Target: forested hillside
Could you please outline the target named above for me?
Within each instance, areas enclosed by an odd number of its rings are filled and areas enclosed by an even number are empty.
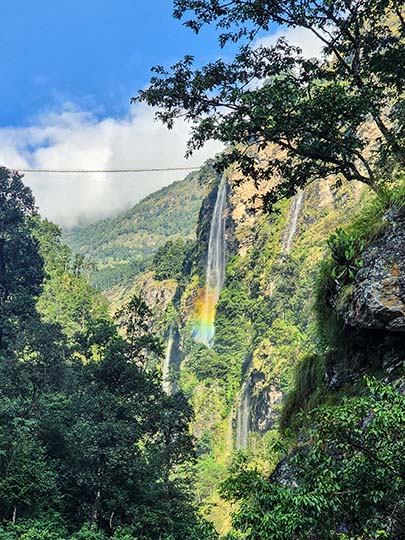
[[[220,495],[232,500],[238,498],[239,488],[249,498],[248,487],[243,485],[243,474],[249,474],[253,467],[266,474],[272,471],[278,459],[288,452],[287,442],[302,430],[299,411],[309,407],[336,404],[349,393],[355,396],[365,386],[351,387],[366,372],[384,379],[388,375],[400,385],[403,354],[403,338],[388,339],[390,332],[368,338],[357,330],[353,337],[345,337],[343,326],[330,315],[329,298],[338,283],[341,298],[332,305],[342,310],[354,290],[351,282],[357,271],[367,264],[358,259],[367,246],[393,227],[402,230],[403,180],[398,178],[385,202],[375,197],[359,183],[347,183],[337,187],[334,182],[319,182],[298,193],[294,199],[279,203],[273,214],[263,214],[258,197],[263,192],[240,181],[239,172],[230,170],[222,179],[212,168],[204,173],[208,192],[201,205],[195,243],[177,245],[170,242],[158,250],[148,272],[140,275],[121,289],[114,302],[123,303],[134,294],[141,294],[151,309],[151,324],[164,341],[165,354],[163,359],[148,358],[149,366],[161,365],[165,390],[175,394],[180,388],[184,391],[193,407],[192,431],[197,441],[197,466],[194,484],[196,495],[205,515],[215,523],[220,532],[229,531],[231,506]],[[218,238],[213,225],[220,185],[225,181],[226,195],[223,211],[224,235],[219,244],[224,246],[224,280],[215,311],[215,320],[207,320],[203,304],[207,300],[206,283],[212,238]],[[387,256],[396,274],[401,275],[403,245],[399,239],[396,251]],[[241,478],[237,474],[223,484],[234,461],[241,451],[244,457]],[[215,336],[211,343],[198,337],[207,324],[214,326]],[[333,435],[338,438],[349,418],[343,415],[342,424]],[[370,351],[363,344],[364,339],[377,343]],[[288,436],[281,445],[280,430]],[[388,317],[401,316],[399,308]],[[377,396],[382,387],[372,386]],[[351,324],[358,325],[355,312]],[[395,212],[390,219],[385,215],[388,211]],[[252,483],[261,478],[252,476]],[[368,260],[366,272],[371,271]]]
[[[183,180],[172,184],[147,197],[124,214],[111,219],[99,221],[92,225],[64,232],[63,239],[73,252],[83,255],[95,263],[96,267],[92,273],[92,282],[99,290],[107,290],[119,284],[126,284],[138,274],[147,268],[156,250],[169,239],[194,239],[197,218],[204,190],[200,182],[198,173],[192,173]]]

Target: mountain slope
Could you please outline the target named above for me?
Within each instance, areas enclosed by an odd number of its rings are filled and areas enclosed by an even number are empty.
[[[102,220],[91,225],[77,228],[64,233],[64,242],[76,253],[86,255],[96,262],[98,268],[92,280],[94,285],[103,290],[107,290],[118,284],[130,281],[139,273],[147,268],[149,261],[159,246],[174,238],[194,238],[198,214],[204,192],[199,182],[199,172],[188,174],[184,180],[173,183],[150,195],[125,213],[114,218]]]
[[[152,274],[141,276],[134,282],[120,289],[120,294],[108,295],[111,302],[121,303],[134,291],[142,292],[153,309],[157,304],[155,329],[167,343],[172,338],[162,369],[165,376],[176,387],[180,386],[190,398],[195,414],[192,430],[197,439],[198,469],[196,484],[199,499],[205,503],[206,512],[222,532],[227,532],[229,525],[229,507],[218,498],[217,485],[224,479],[234,451],[244,450],[253,460],[271,470],[267,458],[270,444],[276,437],[282,404],[291,387],[294,368],[300,358],[313,350],[316,340],[316,320],[312,308],[315,298],[316,276],[327,249],[326,240],[331,233],[353,216],[362,204],[363,191],[359,185],[344,185],[337,191],[332,183],[318,183],[302,192],[293,200],[280,203],[278,214],[262,215],[254,186],[248,182],[240,184],[237,173],[229,171],[227,177],[226,227],[224,244],[228,257],[225,273],[225,281],[216,310],[214,343],[211,348],[194,340],[204,310],[199,309],[204,289],[211,224],[220,180],[216,175],[206,177],[207,193],[202,203],[198,224],[196,244],[190,256],[190,264],[176,286],[175,280],[159,280]]]
[[[217,233],[211,229],[221,179],[206,167],[203,173],[206,188],[199,214],[195,246],[188,251],[182,274],[159,277],[158,271],[144,273],[131,280],[123,279],[119,286],[110,288],[107,294],[111,308],[120,306],[134,293],[141,293],[153,312],[153,331],[166,342],[167,349],[162,364],[162,374],[168,388],[174,391],[180,387],[187,394],[194,411],[192,430],[197,442],[197,470],[195,485],[198,501],[203,504],[204,512],[223,534],[230,530],[230,505],[219,497],[218,486],[226,478],[229,465],[238,452],[242,451],[250,464],[256,466],[267,475],[275,468],[278,457],[271,446],[279,436],[280,419],[283,427],[295,423],[295,414],[311,393],[317,396],[328,391],[323,364],[314,367],[311,362],[320,358],[317,352],[331,349],[320,330],[319,312],[313,309],[319,290],[319,270],[329,255],[326,239],[339,227],[347,227],[352,220],[360,219],[373,196],[359,184],[345,183],[338,188],[334,182],[318,182],[299,192],[293,200],[279,202],[276,214],[263,215],[260,208],[260,192],[249,182],[241,182],[237,171],[229,170],[226,175],[227,189],[224,238],[219,241],[228,256],[224,266],[225,280],[215,311],[215,338],[210,347],[196,339],[197,331],[207,320],[207,312],[201,303],[210,297],[206,292],[206,273],[208,265],[210,236]],[[302,373],[310,379],[299,386],[303,395],[294,389],[296,373]],[[333,368],[339,382],[347,379],[346,366]],[[350,292],[349,287],[338,304],[344,306]],[[181,201],[181,218],[186,217],[184,201]],[[392,270],[396,276],[398,264]]]

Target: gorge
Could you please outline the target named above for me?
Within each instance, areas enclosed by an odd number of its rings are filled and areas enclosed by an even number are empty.
[[[254,462],[261,463],[268,444],[277,436],[280,423],[293,416],[289,401],[296,369],[305,361],[305,355],[319,346],[317,315],[313,309],[317,293],[319,268],[328,253],[327,238],[339,227],[346,226],[349,219],[353,221],[369,203],[369,196],[359,184],[345,184],[337,190],[333,183],[318,182],[299,192],[291,200],[280,203],[276,212],[268,216],[261,212],[255,201],[261,192],[239,182],[239,177],[231,172],[220,177],[207,165],[200,173],[205,183],[200,212],[195,222],[197,240],[185,255],[181,276],[154,277],[153,271],[139,275],[123,297],[133,291],[142,291],[153,310],[154,329],[166,338],[165,356],[162,361],[162,378],[165,391],[172,392],[174,378],[176,387],[186,392],[195,411],[191,429],[197,440],[199,472],[195,483],[203,492],[203,510],[220,530],[226,530],[228,510],[219,499],[218,489],[224,476],[224,467],[229,465],[235,452],[242,451]],[[338,385],[357,377],[330,360],[326,371]]]

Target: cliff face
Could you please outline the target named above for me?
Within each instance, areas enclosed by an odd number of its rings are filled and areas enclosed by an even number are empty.
[[[177,288],[177,283],[174,279],[169,279],[162,281],[155,280],[154,272],[146,272],[137,277],[134,282],[127,285],[127,287],[117,287],[106,293],[106,295],[109,300],[112,311],[123,304],[133,295],[141,293],[143,298],[149,307],[155,314],[158,320],[162,313],[166,310],[173,298]]]
[[[241,363],[240,371],[241,383],[234,399],[234,411],[237,411],[243,395],[242,387],[248,383],[250,394],[250,439],[254,442],[255,434],[263,434],[277,427],[281,405],[290,385],[292,371],[301,355],[312,349],[316,341],[315,319],[312,307],[315,295],[314,290],[318,266],[326,252],[326,239],[335,228],[341,225],[354,214],[362,193],[362,187],[355,185],[346,186],[337,192],[332,183],[319,183],[297,194],[295,198],[279,205],[278,214],[263,216],[260,205],[260,197],[268,185],[257,191],[251,183],[238,183],[238,177],[231,174],[229,178],[230,231],[232,260],[228,267],[228,278],[218,306],[217,335],[218,343],[213,347],[222,350],[223,313],[232,315],[229,309],[228,294],[237,297],[231,274],[236,271],[240,272],[239,279],[246,286],[249,300],[244,307],[249,313],[247,342],[242,349],[251,358],[246,367]]]
[[[226,247],[228,254],[225,281],[216,309],[214,342],[211,348],[194,341],[193,334],[198,298],[204,285],[210,226],[220,178],[213,173],[207,181],[208,190],[201,207],[197,229],[197,242],[189,261],[188,274],[174,296],[171,319],[175,322],[178,333],[177,361],[181,358],[179,377],[182,388],[189,396],[195,411],[193,431],[198,440],[200,468],[197,483],[203,491],[202,499],[206,501],[210,510],[219,502],[215,490],[235,449],[254,449],[255,460],[266,454],[266,440],[276,432],[283,402],[290,387],[293,369],[302,355],[313,349],[316,343],[315,318],[313,310],[315,284],[319,263],[325,258],[327,237],[339,226],[343,226],[357,211],[363,190],[353,183],[336,190],[332,183],[314,184],[291,200],[280,203],[275,214],[263,216],[260,198],[267,186],[258,190],[249,182],[242,182],[236,173],[229,171],[227,175],[228,186],[226,220]],[[212,518],[221,525],[226,517],[216,509]]]
[[[351,286],[352,290],[350,294],[346,294],[346,299],[342,299],[342,294],[337,294],[335,300],[336,309],[338,313],[348,325],[358,328],[375,331],[381,330],[387,333],[405,333],[405,211],[399,212],[392,211],[386,217],[386,229],[383,234],[366,248],[362,254],[362,267],[357,273]]]
[[[387,378],[387,382],[400,376],[400,369],[405,359],[405,211],[390,210],[384,217],[384,231],[365,248],[361,256],[361,266],[351,282],[343,287],[338,287],[330,299],[330,304],[343,324],[342,337],[345,349],[339,352],[329,361],[328,370],[329,385],[333,387],[339,386],[345,382],[358,378],[362,373],[372,370],[382,369]]]
[[[209,348],[193,338],[197,305],[204,287],[210,229],[220,178],[209,167],[205,172],[206,192],[200,209],[196,234],[197,242],[187,258],[183,275],[178,282],[173,280],[157,281],[151,272],[138,277],[134,285],[120,290],[118,304],[135,291],[141,291],[155,314],[155,330],[166,340],[170,329],[174,341],[169,363],[178,383],[189,397],[196,413],[192,428],[197,440],[199,463],[196,481],[201,499],[207,502],[207,511],[219,526],[226,521],[227,508],[220,505],[216,490],[236,449],[245,449],[255,459],[264,461],[267,454],[266,444],[276,433],[283,404],[292,384],[292,373],[302,356],[315,350],[318,344],[316,317],[313,308],[318,269],[327,252],[326,240],[337,227],[346,225],[361,208],[365,194],[360,186],[352,184],[336,189],[331,182],[314,184],[291,200],[281,202],[273,215],[262,215],[260,198],[267,186],[256,189],[251,182],[242,182],[234,171],[227,172],[227,197],[225,242],[227,254],[225,282],[216,307],[214,344]],[[330,300],[344,324],[343,334],[348,345],[344,350],[329,355],[326,368],[330,387],[335,388],[357,377],[371,364],[382,364],[391,375],[398,368],[403,347],[404,301],[404,218],[391,215],[383,233],[362,252],[362,266],[352,282],[338,291]],[[382,356],[375,358],[379,349]]]
[[[383,510],[373,503],[368,491],[368,476],[372,477],[381,462],[388,467],[379,477],[379,490],[387,489],[393,481],[388,471],[401,460],[403,449],[397,450],[396,443],[403,440],[403,401],[398,394],[405,394],[405,206],[400,210],[392,208],[382,216],[379,232],[370,236],[367,227],[363,231],[363,240],[367,243],[357,262],[358,270],[340,282],[341,273],[331,272],[331,267],[324,266],[326,280],[320,289],[322,302],[320,312],[327,347],[318,347],[317,354],[308,356],[302,364],[284,410],[284,422],[295,431],[295,444],[290,444],[287,457],[278,463],[269,477],[269,482],[296,491],[305,483],[305,469],[302,465],[304,456],[319,451],[319,440],[317,445],[317,433],[322,432],[321,421],[329,407],[332,414],[326,422],[336,426],[344,419],[340,435],[332,430],[327,432],[327,439],[322,446],[328,458],[325,467],[330,475],[339,478],[339,492],[345,494],[345,481],[337,472],[341,463],[349,473],[349,484],[367,493],[365,500],[374,524],[380,519],[378,529],[388,531],[388,538],[403,538],[402,514],[396,522],[397,504],[393,495],[383,497]],[[341,514],[328,510],[333,520],[329,529],[352,537],[359,531],[359,523],[364,517],[361,512],[352,511]],[[359,479],[352,480],[361,461],[362,465]],[[355,467],[347,467],[347,459],[357,460]],[[352,425],[348,420],[348,415],[355,415]],[[324,405],[324,409],[314,414],[318,406]],[[328,501],[333,499],[337,490],[328,496]],[[372,376],[370,384],[363,375]],[[308,413],[308,418],[303,415],[297,416],[298,412]],[[389,450],[384,455],[384,443]],[[312,385],[308,384],[312,376]]]

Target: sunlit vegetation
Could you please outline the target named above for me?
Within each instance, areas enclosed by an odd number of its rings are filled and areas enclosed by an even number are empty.
[[[213,540],[220,535],[228,540],[401,540],[405,534],[405,410],[403,360],[396,355],[403,345],[403,328],[377,326],[378,348],[395,342],[395,365],[386,370],[367,329],[341,316],[364,269],[366,252],[384,234],[402,226],[405,205],[404,56],[405,18],[400,0],[269,2],[250,0],[175,0],[175,16],[197,33],[207,24],[216,25],[221,46],[232,41],[240,50],[233,60],[219,59],[199,69],[189,55],[169,69],[156,67],[150,85],[135,98],[157,107],[157,117],[170,127],[179,116],[192,122],[189,154],[211,138],[228,145],[215,162],[150,196],[123,215],[64,233],[37,214],[34,198],[19,174],[0,167],[0,540]],[[218,182],[227,166],[226,243],[225,281],[215,308],[215,339],[208,346],[193,339],[195,307],[205,284],[209,238]],[[245,45],[275,25],[315,32],[324,44],[321,58],[308,59],[282,38],[269,48]],[[170,362],[174,347],[176,392],[162,392],[162,360]],[[249,201],[261,199],[261,211],[236,212],[234,196],[245,187]],[[394,265],[387,304],[398,298],[400,267]],[[152,311],[145,298],[147,294],[156,301]],[[351,347],[357,338],[361,343],[361,353]]]

